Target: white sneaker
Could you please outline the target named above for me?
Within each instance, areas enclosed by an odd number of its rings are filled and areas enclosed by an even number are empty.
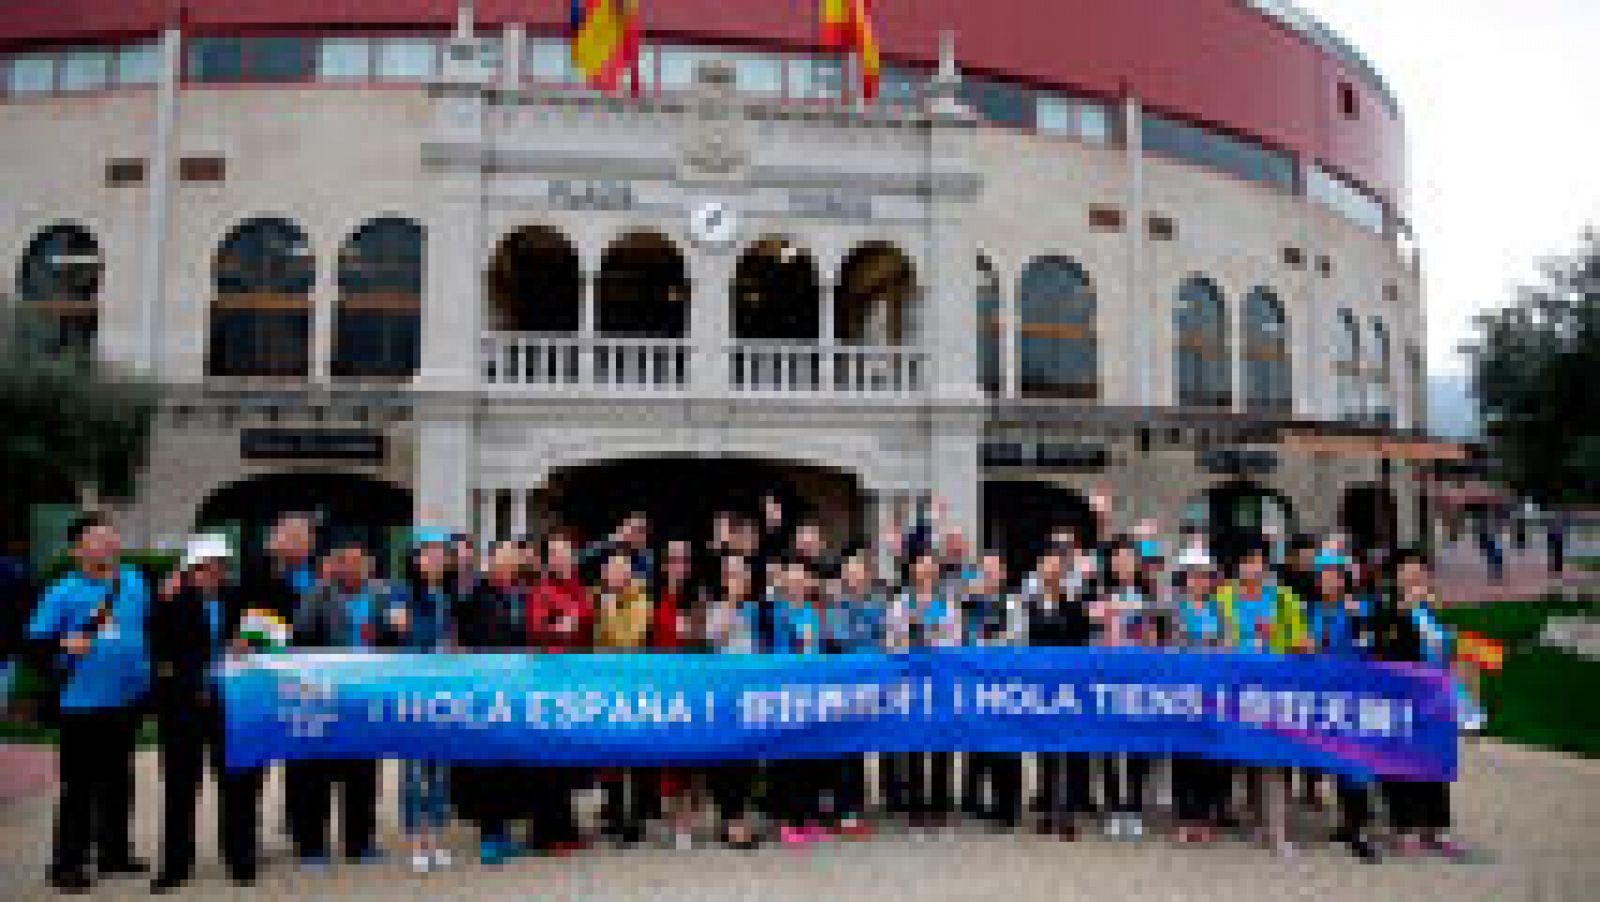
[[[1123,833],[1123,816],[1118,813],[1111,813],[1106,816],[1104,824],[1104,831],[1106,836],[1110,838],[1120,838]]]
[[[1137,814],[1129,814],[1124,816],[1122,831],[1122,837],[1126,839],[1141,839],[1144,833],[1144,827],[1141,816]]]
[[[434,869],[441,870],[449,869],[453,864],[453,860],[449,851],[444,848],[435,848],[432,854],[432,862]]]
[[[411,868],[414,873],[419,874],[426,874],[432,871],[434,864],[434,860],[432,856],[425,851],[420,851],[415,853],[411,857]]]

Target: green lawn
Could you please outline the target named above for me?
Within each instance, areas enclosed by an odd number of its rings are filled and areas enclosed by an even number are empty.
[[[1485,675],[1483,683],[1484,701],[1490,714],[1486,735],[1600,758],[1600,662],[1538,646],[1538,638],[1546,621],[1553,616],[1600,618],[1600,597],[1574,601],[1503,602],[1466,607],[1453,607],[1440,612],[1441,619],[1456,627],[1482,633],[1505,643],[1508,652],[1502,673]]]

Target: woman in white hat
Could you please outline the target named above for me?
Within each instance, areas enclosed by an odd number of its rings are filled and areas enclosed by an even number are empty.
[[[256,873],[258,814],[263,770],[226,770],[221,700],[213,680],[213,667],[234,642],[240,618],[240,599],[227,574],[233,555],[226,536],[205,533],[189,540],[179,569],[149,613],[149,631],[153,678],[153,698],[158,727],[161,773],[164,792],[161,868],[150,889],[158,894],[178,889],[191,877],[195,854],[195,817],[202,776],[208,760],[219,789],[219,842],[230,878],[240,885],[254,883]]]

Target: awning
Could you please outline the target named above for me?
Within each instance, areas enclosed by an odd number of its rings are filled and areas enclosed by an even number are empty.
[[[1439,461],[1458,461],[1467,459],[1467,447],[1461,443],[1424,439],[1412,439],[1378,435],[1327,434],[1291,430],[1284,433],[1283,444],[1285,448],[1321,455],[1364,458],[1384,458],[1392,460],[1420,462]]]

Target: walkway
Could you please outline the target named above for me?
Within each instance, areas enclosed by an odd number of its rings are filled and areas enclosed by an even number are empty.
[[[1455,807],[1464,834],[1493,853],[1497,861],[1477,866],[1406,860],[1367,867],[1324,845],[1308,845],[1299,859],[1285,862],[1251,847],[1178,848],[1161,839],[1125,845],[1098,839],[1067,845],[1049,839],[963,834],[932,839],[889,836],[798,851],[771,847],[749,854],[714,848],[682,852],[659,849],[587,852],[564,860],[523,860],[496,872],[465,861],[449,874],[414,878],[399,859],[366,868],[342,867],[325,876],[301,875],[288,866],[276,834],[277,808],[267,814],[272,856],[260,887],[235,897],[376,900],[390,902],[399,898],[737,900],[961,899],[1056,900],[1081,898],[1235,900],[1307,898],[1371,902],[1382,899],[1515,900],[1587,900],[1600,884],[1600,762],[1484,741],[1467,743]],[[50,834],[50,798],[36,797],[0,805],[0,881],[10,899],[52,898],[41,880]],[[146,753],[140,761],[138,840],[141,850],[153,854],[158,825],[154,756]],[[232,893],[204,837],[202,870],[186,897],[211,898]],[[144,882],[109,884],[97,898],[147,898]],[[386,807],[392,849],[394,810]],[[1312,836],[1312,824],[1300,824],[1303,835]]]

